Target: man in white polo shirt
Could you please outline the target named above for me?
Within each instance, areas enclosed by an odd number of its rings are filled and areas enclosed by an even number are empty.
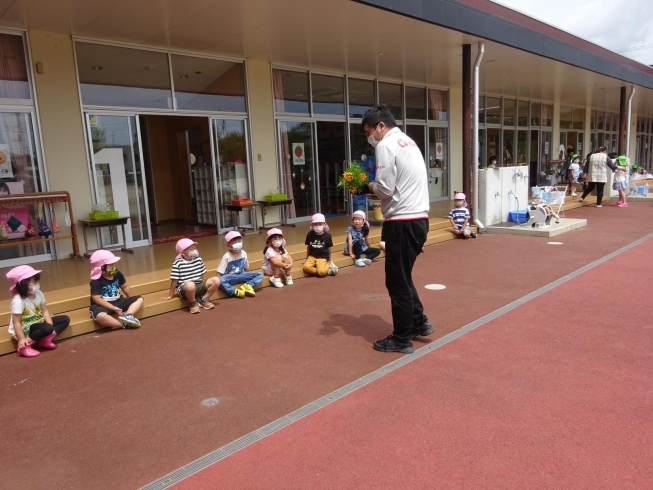
[[[362,122],[363,128],[370,144],[376,148],[376,180],[369,184],[369,190],[379,198],[385,219],[382,232],[385,243],[386,259],[385,263],[386,285],[391,301],[394,332],[385,339],[374,341],[374,349],[385,352],[413,353],[412,337],[431,335],[434,331],[423,312],[423,308],[412,280],[412,270],[417,257],[421,252],[426,240],[429,226],[428,214],[429,208],[428,175],[423,156],[414,141],[397,128],[394,118],[386,106],[380,105],[367,110]]]

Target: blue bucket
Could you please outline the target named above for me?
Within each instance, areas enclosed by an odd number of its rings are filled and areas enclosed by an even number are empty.
[[[519,210],[517,211],[513,211],[509,212],[509,221],[519,223],[525,223],[528,219],[528,211],[526,210]]]

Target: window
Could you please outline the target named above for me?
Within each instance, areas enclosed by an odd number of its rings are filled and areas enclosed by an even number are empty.
[[[541,117],[541,126],[546,127],[552,127],[553,113],[553,106],[549,104],[542,104]]]
[[[574,129],[583,130],[585,125],[585,114],[586,112],[584,108],[576,108],[573,110],[572,121],[572,128]]]
[[[168,57],[165,53],[82,42],[75,42],[81,96],[83,105],[100,106],[169,109],[173,108]]]
[[[539,103],[532,103],[531,106],[531,125],[534,126],[540,126],[541,104]]]
[[[518,126],[523,127],[528,127],[529,115],[529,101],[518,101]]]
[[[313,110],[314,114],[329,115],[344,115],[344,79],[340,77],[312,74],[311,78],[312,82]]]
[[[0,34],[0,99],[31,99],[31,95],[23,36],[8,34]]]
[[[448,92],[441,90],[429,89],[428,92],[429,120],[438,121],[448,121]],[[483,103],[483,98],[480,98],[481,108]]]
[[[485,97],[483,96],[479,96],[479,105],[478,109],[479,115],[479,124],[485,124],[486,120],[485,109]]]
[[[386,105],[396,120],[403,120],[402,86],[398,84],[379,82],[379,102]]]
[[[246,113],[245,82],[243,63],[232,62],[187,56],[171,55],[175,95],[178,109],[183,110],[218,111]]]
[[[596,127],[597,111],[592,109],[591,114],[590,129],[595,131]]]
[[[304,114],[309,114],[309,90],[308,73],[304,73],[275,69],[273,69],[273,78],[274,104],[276,112],[280,112]]]
[[[485,119],[487,124],[501,124],[501,99],[493,97],[486,97],[486,115]]]
[[[405,88],[406,100],[406,119],[426,120],[426,106],[425,89],[423,88],[410,87],[406,86]]]
[[[514,159],[515,139],[515,130],[503,130],[503,166],[509,166],[513,165]]]
[[[503,126],[516,126],[516,100],[504,99],[504,109]]]
[[[448,167],[449,163],[448,154],[448,129],[439,127],[430,127],[428,131],[429,155],[428,166],[429,188],[429,196],[431,200],[441,198],[445,198],[449,196],[449,176]]]
[[[572,129],[572,123],[573,109],[570,107],[562,106],[560,112],[560,129]]]
[[[362,118],[367,110],[376,104],[375,89],[375,82],[372,80],[367,80],[348,78],[349,102],[349,117]]]

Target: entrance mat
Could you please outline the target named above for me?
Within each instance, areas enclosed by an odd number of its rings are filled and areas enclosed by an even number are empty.
[[[153,244],[158,244],[171,242],[175,242],[183,238],[189,238],[191,239],[217,235],[217,231],[203,231],[205,232],[200,232],[178,235],[165,237],[153,239]]]

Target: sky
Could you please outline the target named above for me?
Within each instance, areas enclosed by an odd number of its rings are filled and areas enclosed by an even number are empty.
[[[648,49],[619,53],[648,65],[653,65],[653,0],[498,0],[496,2],[548,23],[606,48],[616,51],[635,46],[650,45]]]

